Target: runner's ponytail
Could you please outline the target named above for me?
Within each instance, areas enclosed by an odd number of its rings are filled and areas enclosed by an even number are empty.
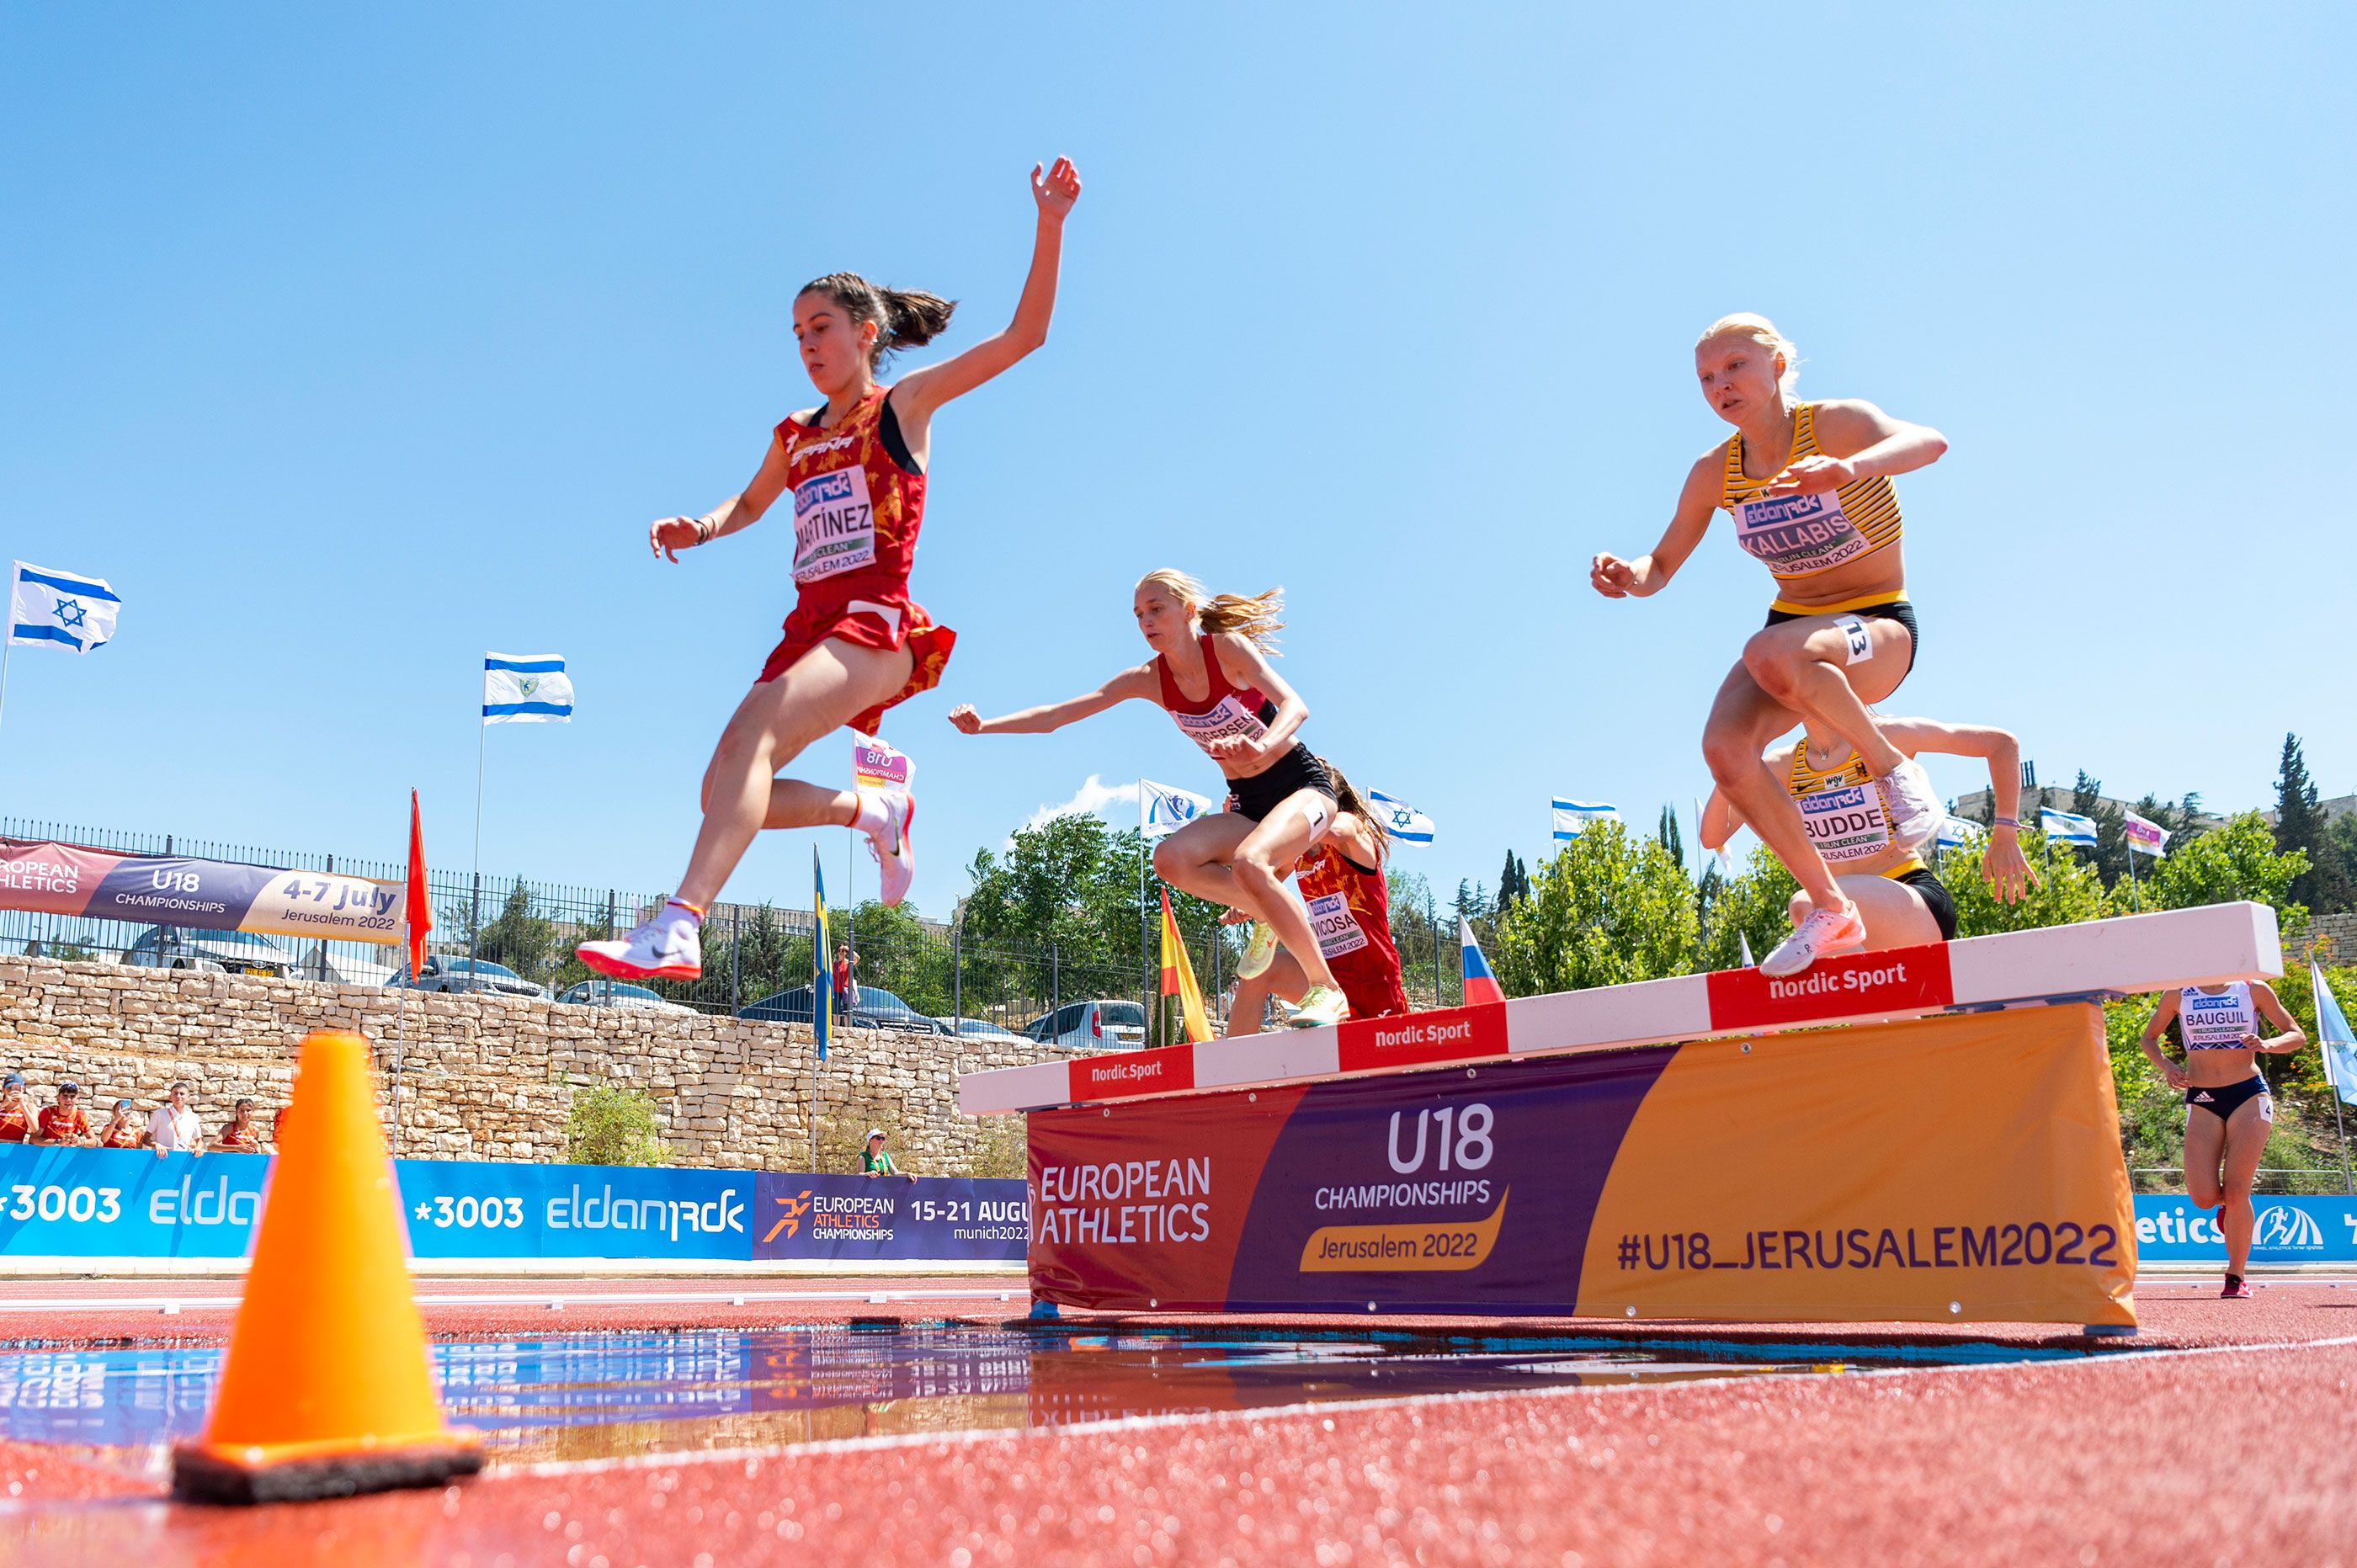
[[[1211,594],[1200,581],[1175,568],[1161,568],[1148,574],[1137,585],[1142,588],[1152,585],[1191,610],[1206,633],[1235,632],[1272,657],[1276,656],[1275,633],[1282,628],[1283,588],[1275,587],[1255,596]]]
[[[1389,839],[1375,811],[1329,759],[1323,759],[1335,784],[1338,810],[1357,816],[1374,843],[1378,871],[1388,865]]]
[[[871,371],[877,367],[884,356],[899,349],[925,344],[947,328],[956,303],[925,291],[878,287],[855,273],[836,273],[812,281],[800,293],[821,292],[845,310],[855,327],[863,322],[875,322],[878,333],[870,355]]]

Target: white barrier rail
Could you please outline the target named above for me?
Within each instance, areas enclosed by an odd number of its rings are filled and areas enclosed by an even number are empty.
[[[962,1075],[959,1108],[969,1115],[1000,1114],[1075,1104],[1269,1085],[1534,1056],[1570,1054],[1836,1024],[1893,1021],[1933,1015],[2281,976],[2282,960],[2276,915],[2268,906],[2244,902],[2106,919],[1832,959],[1787,980],[1770,980],[1753,969],[1726,971],[1300,1030],[1047,1062]]]

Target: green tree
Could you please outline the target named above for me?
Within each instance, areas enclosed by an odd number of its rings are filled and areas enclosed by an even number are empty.
[[[1457,954],[1457,934],[1453,922],[1437,906],[1426,879],[1422,875],[1393,869],[1388,874],[1392,934],[1402,961],[1404,986],[1413,1005],[1419,1007],[1456,1005],[1461,999],[1461,964]]]
[[[2323,811],[2319,789],[2305,763],[2303,744],[2296,735],[2287,735],[2280,762],[2275,843],[2278,852],[2304,854],[2308,864],[2288,891],[2289,899],[2318,912],[2346,910],[2357,904],[2357,822],[2346,817],[2328,818]]]
[[[2293,896],[2308,864],[2304,851],[2279,851],[2276,839],[2256,811],[2236,816],[2222,826],[2179,845],[2172,843],[2169,853],[2155,866],[2144,887],[2144,907],[2149,909],[2168,909],[2247,899],[2273,905],[2287,940],[2305,929],[2309,910]]]
[[[1692,972],[1700,942],[1694,888],[1682,865],[1654,839],[1634,837],[1618,822],[1593,824],[1534,873],[1530,895],[1500,916],[1498,942],[1491,956],[1501,984],[1509,994],[1523,995],[1620,983]]]
[[[2018,903],[2006,904],[1996,898],[1979,871],[1984,842],[1976,838],[1943,856],[1939,875],[1956,903],[1959,938],[2050,927],[2101,918],[2112,911],[2097,868],[2068,846],[2050,842],[2042,831],[2026,821],[2018,834],[2021,849],[2038,879]]]
[[[1679,820],[1674,807],[1665,803],[1662,808],[1657,828],[1657,839],[1665,850],[1683,866],[1684,860]]]
[[[2128,848],[2125,834],[2126,812],[2118,806],[2108,802],[2103,798],[2101,781],[2081,769],[2075,778],[2071,811],[2091,818],[2096,824],[2098,841],[2093,848],[2077,850],[2097,872],[2106,888],[2127,873]]]
[[[1719,878],[1715,865],[1705,873],[1705,888],[1697,891],[1698,910],[1707,901],[1708,921],[1703,926],[1702,967],[1711,970],[1733,969],[1743,965],[1743,944],[1748,941],[1754,961],[1766,956],[1791,930],[1789,902],[1799,890],[1797,881],[1766,845],[1758,843],[1735,876]]]
[[[513,882],[499,913],[475,934],[475,955],[481,960],[503,964],[523,978],[544,983],[554,977],[554,921],[536,913],[529,890],[520,877]]]

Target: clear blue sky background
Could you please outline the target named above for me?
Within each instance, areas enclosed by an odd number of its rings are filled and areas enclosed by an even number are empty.
[[[566,654],[580,693],[576,723],[491,733],[486,869],[625,889],[669,886],[691,841],[700,769],[790,605],[789,528],[773,523],[665,567],[641,542],[651,516],[708,507],[750,475],[775,419],[812,399],[791,349],[792,290],[837,267],[960,298],[952,349],[1004,324],[1028,255],[1030,164],[1069,152],[1085,177],[1050,345],[940,418],[918,596],[963,636],[943,688],[894,712],[885,732],[920,759],[920,907],[945,914],[974,852],[1095,776],[1216,783],[1165,718],[1137,704],[1051,738],[963,739],[942,717],[960,699],[993,712],[1074,692],[1143,655],[1127,607],[1135,576],[1169,563],[1228,588],[1288,588],[1287,663],[1320,750],[1439,819],[1441,844],[1403,860],[1447,888],[1544,846],[1551,791],[1616,800],[1640,822],[1703,786],[1695,740],[1709,695],[1770,593],[1720,529],[1664,596],[1606,604],[1583,584],[1592,551],[1650,548],[1690,458],[1726,433],[1695,392],[1688,345],[1721,312],[1765,310],[1802,345],[1805,392],[1867,397],[1949,434],[1951,456],[1901,484],[1924,649],[1894,708],[2015,726],[2044,775],[2239,807],[2268,802],[2279,742],[2296,729],[2328,795],[2357,789],[2348,637],[2357,572],[2350,523],[2353,15],[2345,7],[1604,8],[1201,5],[1170,8],[406,5],[379,16],[293,5],[0,9],[0,550],[112,579],[126,601],[118,641],[87,659],[19,650],[0,734],[0,811],[83,823],[396,858],[414,783],[438,865],[468,858],[483,650]],[[748,859],[729,896],[807,902],[807,835],[776,835]],[[840,736],[803,764],[820,779],[848,772]],[[1976,787],[1971,765],[1933,762],[1943,790]]]

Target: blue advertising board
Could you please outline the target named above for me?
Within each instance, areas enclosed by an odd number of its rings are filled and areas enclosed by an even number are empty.
[[[725,1262],[779,1259],[1020,1262],[1024,1256],[1027,1207],[1022,1181],[928,1178],[914,1182],[701,1169],[398,1160],[393,1165],[413,1257],[419,1259],[664,1260]],[[177,1155],[0,1144],[0,1257],[234,1259],[248,1254],[273,1159],[246,1154]]]
[[[2255,1226],[2251,1262],[2255,1265],[2313,1263],[2357,1264],[2357,1198],[2346,1197],[2283,1197],[2262,1195],[2254,1198]],[[2203,1262],[2224,1266],[2224,1240],[2215,1222],[2216,1210],[2196,1208],[2182,1195],[2137,1195],[2134,1200],[2138,1262]]]

